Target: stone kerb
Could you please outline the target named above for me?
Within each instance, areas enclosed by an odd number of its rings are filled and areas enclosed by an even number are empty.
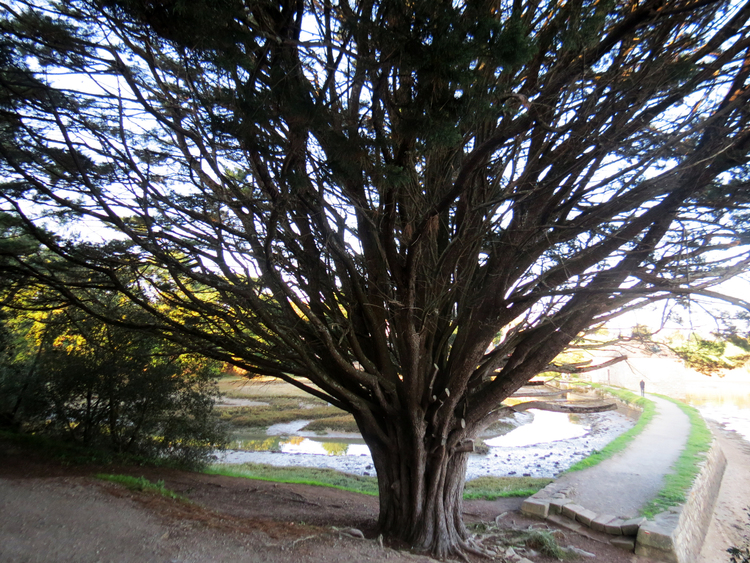
[[[644,517],[625,520],[609,514],[597,514],[567,499],[568,490],[562,489],[553,482],[524,501],[521,510],[526,515],[558,521],[561,517],[600,532],[614,536],[611,543],[656,560],[684,563],[693,563],[699,554],[712,514],[726,464],[726,458],[715,440],[701,465],[701,469],[688,494],[686,502],[648,520]]]
[[[685,503],[659,515],[648,521],[639,528],[636,541],[635,554],[680,563],[692,563],[697,559],[710,522],[726,465],[726,458],[718,443],[714,441],[690,490]]]

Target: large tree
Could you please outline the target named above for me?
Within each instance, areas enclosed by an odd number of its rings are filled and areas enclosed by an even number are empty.
[[[546,366],[580,332],[643,302],[701,293],[716,297],[712,287],[750,265],[747,226],[750,95],[750,4],[745,0],[583,0],[575,1],[419,0],[258,0],[80,0],[3,3],[0,85],[0,155],[2,159],[4,211],[17,217],[45,249],[91,272],[77,281],[59,279],[38,260],[9,256],[2,263],[52,285],[101,316],[86,296],[87,286],[115,288],[151,312],[149,328],[255,374],[278,377],[352,413],[372,453],[380,488],[380,527],[385,535],[443,556],[474,549],[461,520],[463,478],[473,437],[503,409],[502,401]]]

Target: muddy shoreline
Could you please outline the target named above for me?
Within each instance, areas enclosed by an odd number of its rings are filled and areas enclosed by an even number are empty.
[[[471,454],[468,463],[467,480],[483,476],[513,476],[554,477],[569,467],[607,444],[634,425],[634,420],[623,412],[612,411],[602,413],[578,415],[582,431],[582,435],[569,439],[545,441],[526,445],[490,445],[487,454]],[[328,468],[359,475],[375,475],[372,458],[364,447],[357,455],[327,455],[257,451],[228,450],[217,455],[217,463],[237,464],[246,463],[259,463],[277,466],[294,466]],[[567,417],[559,413],[544,413],[545,417],[551,414]],[[502,438],[513,438],[513,431]],[[523,425],[516,430],[523,430]]]

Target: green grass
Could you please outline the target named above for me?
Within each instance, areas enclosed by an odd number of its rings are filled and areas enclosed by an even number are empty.
[[[262,464],[247,463],[235,465],[224,464],[212,466],[205,471],[206,473],[284,483],[301,484],[330,487],[357,493],[378,496],[377,478],[373,476],[360,476],[323,468],[291,467],[280,467]],[[466,482],[463,499],[478,499],[493,500],[499,498],[529,496],[550,483],[552,479],[517,477],[483,477]]]
[[[376,477],[354,475],[323,468],[289,467],[278,467],[270,465],[246,463],[236,465],[220,464],[214,465],[205,470],[205,473],[283,483],[301,484],[323,486],[364,494],[378,496],[378,487]]]
[[[249,379],[245,377],[237,376],[222,377],[218,381],[218,385],[222,395],[229,397],[238,398],[264,400],[271,397],[280,397],[319,401],[325,405],[325,401],[312,397],[304,391],[282,381],[270,378],[255,378]]]
[[[570,467],[567,472],[577,471],[594,466],[611,457],[617,453],[625,449],[645,428],[655,415],[655,406],[654,402],[640,396],[624,389],[618,389],[591,384],[595,388],[602,389],[624,402],[642,409],[642,413],[635,425],[630,429],[616,438],[601,450],[596,450],[589,456]]]
[[[673,402],[689,417],[691,427],[686,446],[672,468],[672,473],[666,475],[664,486],[655,499],[648,503],[642,511],[642,516],[651,517],[664,511],[671,507],[685,502],[687,493],[691,487],[700,470],[698,465],[704,458],[711,445],[712,435],[701,415],[695,408],[668,397],[659,395],[663,399]]]
[[[560,561],[566,560],[577,559],[578,557],[559,545],[557,539],[551,531],[547,530],[527,530],[528,535],[524,541],[525,545],[542,553],[542,554]]]
[[[305,426],[302,430],[319,432],[323,432],[327,430],[331,430],[340,432],[359,433],[359,429],[353,416],[349,414],[344,414],[344,415],[328,417],[314,420]]]
[[[466,482],[464,490],[464,499],[468,500],[475,499],[494,500],[498,498],[519,497],[528,497],[535,493],[554,480],[553,479],[524,477],[496,477],[484,476]]]
[[[96,478],[120,484],[131,490],[140,491],[158,494],[165,497],[178,500],[187,501],[187,499],[165,487],[163,480],[153,483],[144,477],[133,477],[128,475],[116,474],[97,474]]]
[[[273,397],[266,405],[229,407],[222,407],[218,409],[220,420],[237,427],[265,428],[274,424],[283,423],[306,419],[311,420],[343,417],[346,413],[338,408],[330,406],[319,400],[309,401],[298,398],[284,397]]]
[[[264,403],[252,406],[219,407],[217,411],[221,420],[235,428],[265,428],[275,424],[292,422],[298,420],[312,420],[303,430],[322,432],[328,430],[347,432],[359,432],[353,416],[314,397],[275,396],[269,392],[265,396],[252,398]],[[249,398],[245,394],[242,398]]]

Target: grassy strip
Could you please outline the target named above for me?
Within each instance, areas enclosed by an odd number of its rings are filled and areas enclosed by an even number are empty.
[[[244,463],[246,464],[216,464],[205,470],[206,473],[274,482],[325,486],[342,490],[374,496],[378,495],[377,478],[373,477],[349,474],[325,468],[287,467],[280,467],[264,464]]]
[[[324,468],[290,467],[280,467],[263,464],[246,463],[237,465],[231,464],[214,465],[207,469],[206,473],[285,483],[325,486],[347,491],[374,496],[378,495],[377,477],[355,475]],[[480,499],[491,500],[508,497],[527,497],[549,484],[553,479],[517,477],[483,477],[466,482],[463,499]]]
[[[323,432],[330,430],[338,432],[359,433],[359,429],[353,416],[349,414],[339,416],[335,416],[314,420],[307,424],[302,430],[319,432]]]
[[[269,405],[246,407],[222,407],[217,410],[222,421],[236,427],[264,428],[275,424],[292,422],[298,420],[311,420],[342,417],[345,413],[338,408],[326,406],[317,406],[310,408],[300,407],[298,400],[296,406]]]
[[[257,377],[250,379],[243,377],[230,376],[219,378],[218,383],[219,389],[223,396],[232,398],[255,399],[262,400],[273,397],[293,398],[304,400],[314,400],[326,405],[325,401],[312,397],[307,393],[289,384],[280,381],[274,378],[259,378]]]
[[[665,476],[665,484],[654,500],[648,503],[642,511],[642,516],[651,517],[664,511],[671,507],[685,502],[687,493],[691,487],[700,470],[698,465],[704,458],[711,445],[712,435],[703,418],[695,408],[668,397],[659,395],[663,399],[671,401],[679,407],[690,419],[691,427],[686,446],[672,468],[673,472]]]
[[[166,488],[162,479],[154,484],[144,477],[135,477],[119,474],[97,474],[96,477],[100,479],[120,484],[131,490],[154,493],[172,499],[187,501],[184,497]]]
[[[596,450],[588,457],[578,462],[569,468],[567,472],[577,471],[594,466],[623,450],[642,432],[655,415],[655,406],[654,402],[623,389],[616,389],[595,384],[591,384],[593,387],[602,389],[624,402],[643,409],[641,416],[633,427],[616,438],[601,450]]]
[[[498,498],[519,497],[527,497],[532,495],[554,480],[553,479],[543,478],[519,477],[494,477],[487,476],[474,479],[465,483],[464,494],[464,500],[480,499],[487,500],[494,500]]]

